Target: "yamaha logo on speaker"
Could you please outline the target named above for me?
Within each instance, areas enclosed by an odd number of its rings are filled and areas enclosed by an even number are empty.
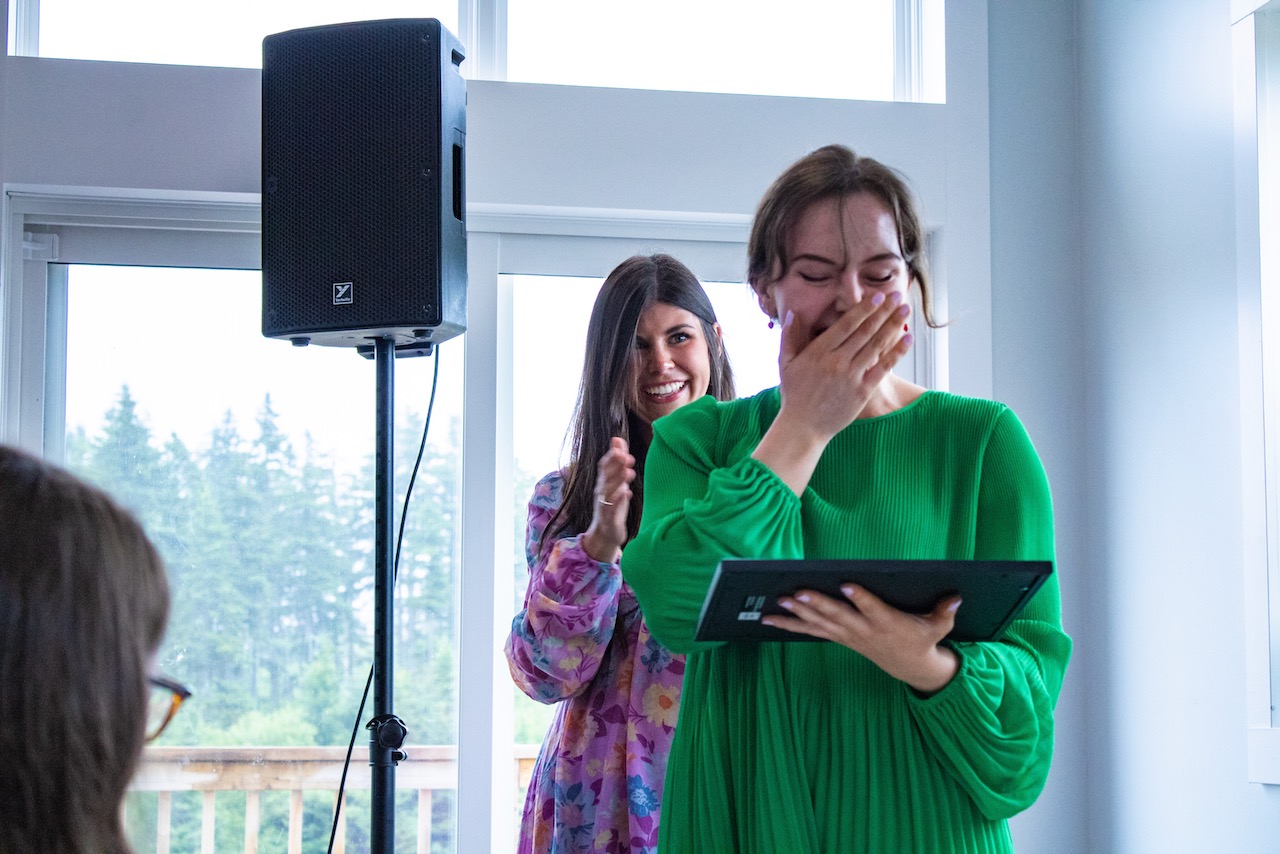
[[[353,303],[353,282],[346,282],[344,283],[333,283],[333,305],[349,305]]]

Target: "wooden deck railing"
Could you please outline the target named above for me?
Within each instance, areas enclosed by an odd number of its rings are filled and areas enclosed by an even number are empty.
[[[176,793],[192,791],[202,792],[201,854],[214,854],[215,803],[219,793],[245,792],[244,854],[258,854],[261,792],[286,790],[289,794],[288,827],[288,854],[302,853],[303,792],[328,790],[336,796],[346,755],[345,747],[270,747],[248,748],[189,747],[152,747],[145,750],[141,767],[131,786],[131,791],[158,793],[155,854],[170,854],[172,796]],[[396,765],[396,792],[417,791],[418,854],[430,851],[432,793],[457,788],[457,748],[453,746],[406,746],[407,758]],[[345,791],[370,789],[367,746],[357,745],[347,775]],[[537,752],[537,745],[516,746],[513,758],[517,766],[517,787],[513,800],[528,784]],[[334,852],[345,852],[345,807],[334,843]],[[325,818],[332,822],[332,811]]]

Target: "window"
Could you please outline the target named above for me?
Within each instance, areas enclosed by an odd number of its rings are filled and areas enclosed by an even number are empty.
[[[457,0],[366,0],[358,4],[337,0],[295,2],[232,0],[216,3],[170,2],[163,0],[127,0],[104,4],[93,0],[26,0],[9,5],[17,13],[11,23],[10,53],[63,58],[261,68],[261,41],[265,35],[292,29],[347,21],[392,18],[435,17],[453,33],[457,34]]]
[[[620,87],[883,100],[893,100],[894,7],[886,0],[838,3],[816,0],[785,4],[721,0],[600,3],[589,0],[511,0],[508,5],[508,80]]]
[[[296,348],[261,338],[258,328],[258,209],[254,198],[225,193],[184,201],[149,193],[118,195],[9,188],[6,229],[13,239],[5,260],[3,421],[8,440],[65,460],[138,505],[174,567],[176,603],[172,635],[162,653],[165,670],[192,683],[197,692],[150,756],[170,760],[169,770],[142,776],[126,812],[141,851],[163,820],[184,846],[207,827],[220,848],[243,836],[246,824],[281,835],[295,806],[303,818],[296,831],[310,845],[327,832],[333,794],[219,792],[159,791],[175,767],[196,775],[222,774],[228,763],[190,749],[241,750],[251,765],[268,751],[250,740],[308,744],[338,765],[356,712],[353,695],[370,638],[366,587],[357,576],[367,559],[364,456],[373,429],[366,418],[372,364],[341,348]],[[396,709],[410,728],[410,762],[399,765],[397,833],[408,848],[415,831],[413,792],[438,846],[448,846],[453,827],[480,827],[477,837],[451,844],[485,850],[509,844],[519,803],[511,683],[499,650],[513,614],[516,537],[527,495],[516,495],[513,451],[514,367],[542,361],[512,358],[515,350],[537,352],[545,338],[570,341],[570,333],[547,336],[546,320],[513,331],[512,314],[530,312],[529,300],[552,306],[538,286],[562,280],[586,313],[603,274],[632,252],[673,251],[704,277],[721,314],[740,378],[751,370],[734,349],[735,327],[751,337],[770,334],[744,284],[716,284],[741,269],[746,217],[677,214],[664,218],[479,210],[469,217],[469,332],[442,347],[441,379],[423,480],[418,483],[398,588]],[[397,361],[400,415],[418,422],[426,406],[428,359]],[[300,606],[305,586],[295,573],[310,562],[347,585]],[[367,822],[367,795],[353,790],[346,806],[349,842],[357,844]],[[273,575],[255,571],[261,553],[274,567],[285,543],[314,550]],[[368,787],[364,738],[354,752],[348,786]],[[274,621],[306,648],[283,653],[280,636],[249,631]],[[286,494],[325,497],[295,516]],[[417,423],[396,438],[400,454],[415,450]],[[565,280],[498,273],[503,268],[583,277]],[[332,654],[324,632],[343,632],[349,647]],[[759,347],[757,374],[771,374],[773,354]],[[254,510],[275,526],[275,538],[265,537]],[[429,606],[457,600],[458,610],[445,614]],[[228,545],[243,550],[240,562],[225,558]],[[458,408],[472,427],[459,437]],[[486,392],[460,396],[463,381]],[[450,749],[450,720],[456,720],[456,753]]]
[[[157,666],[189,685],[195,693],[157,744],[150,761],[180,775],[185,761],[164,762],[185,748],[331,748],[335,758],[349,742],[373,655],[373,538],[374,364],[348,349],[294,347],[262,338],[257,313],[262,279],[257,271],[52,265],[49,301],[65,319],[65,341],[50,338],[51,361],[65,364],[65,463],[118,496],[138,514],[166,560],[174,592],[174,611]],[[461,347],[445,342],[428,444],[410,503],[396,590],[395,711],[410,729],[410,753],[437,754],[446,773],[453,774],[456,748],[458,501],[460,482]],[[215,832],[218,850],[239,847],[252,821],[263,839],[290,831],[287,796],[232,788],[217,802],[214,826],[209,828],[195,791],[176,793],[164,822],[144,776],[128,807],[131,836],[143,851],[164,831],[183,849],[195,851],[201,832]],[[403,497],[418,448],[431,387],[432,358],[396,361],[396,490]],[[454,846],[454,787],[433,792],[425,807],[431,814],[413,821],[418,793],[402,784],[398,848],[414,850],[417,833],[429,833],[432,841],[416,850],[451,850]],[[368,846],[367,734],[361,729],[348,780],[345,838],[357,851]],[[299,828],[304,850],[325,850],[332,822],[332,794],[309,792]],[[233,749],[219,759],[229,778],[240,764]],[[253,818],[243,803],[262,794]],[[360,723],[373,716],[371,697]],[[54,406],[45,431],[59,420]]]
[[[180,715],[146,756],[125,812],[139,850],[151,850],[163,830],[184,850],[239,847],[252,826],[261,840],[295,835],[305,850],[324,850],[332,818],[333,796],[371,658],[370,559],[373,363],[340,348],[294,348],[259,333],[260,275],[253,270],[259,251],[257,201],[229,194],[192,201],[17,192],[7,193],[6,245],[4,303],[5,382],[0,403],[7,440],[54,457],[105,485],[138,511],[170,564],[176,602],[160,665],[196,689]],[[459,541],[462,343],[445,342],[428,446],[410,507],[397,591],[396,711],[410,728],[410,759],[398,769],[398,848],[415,849],[415,838],[430,834],[430,851],[456,848]],[[422,430],[434,359],[397,360],[397,492],[402,495]],[[368,835],[368,735],[361,729],[350,767],[344,836],[355,851]],[[272,781],[259,792],[238,780]],[[332,769],[315,774],[307,761]]]
[[[213,436],[230,408],[241,455],[224,455],[251,464],[268,389],[275,418],[299,458],[310,453],[339,470],[340,442],[365,449],[372,427],[361,419],[371,365],[346,350],[314,347],[301,350],[261,338],[257,330],[259,223],[256,196],[204,192],[184,199],[153,192],[50,190],[11,186],[7,192],[1,421],[7,441],[46,452],[92,469],[89,447],[106,433],[108,421],[150,429],[156,442],[138,446],[146,463],[164,462],[170,433],[177,432],[190,459],[190,485],[209,471]],[[743,394],[772,383],[776,354],[765,319],[739,277],[744,259],[748,216],[474,205],[468,209],[469,331],[443,347],[440,389],[425,466],[436,467],[435,488],[416,487],[415,513],[453,515],[436,529],[454,542],[408,534],[406,560],[426,574],[449,559],[458,604],[452,662],[439,650],[413,645],[443,637],[402,616],[396,626],[415,637],[398,642],[397,665],[420,666],[405,657],[431,654],[430,685],[448,686],[447,672],[457,673],[456,700],[397,673],[396,707],[410,728],[409,744],[421,745],[431,723],[457,707],[457,760],[417,745],[398,769],[397,789],[412,798],[415,761],[433,768],[425,802],[437,825],[454,809],[453,826],[477,829],[453,840],[460,850],[497,850],[510,844],[519,803],[513,689],[501,652],[517,596],[513,559],[517,558],[527,493],[514,482],[516,409],[537,398],[513,372],[544,363],[547,344],[577,345],[568,374],[576,380],[584,331],[564,332],[548,321],[531,322],[536,305],[556,306],[556,318],[585,317],[600,280],[620,259],[636,252],[670,251],[690,265],[707,286],[720,314]],[[136,798],[128,813],[136,834],[145,834],[167,809],[175,827],[188,827],[196,812],[214,814],[217,839],[232,838],[253,815],[264,829],[295,806],[287,793],[265,793],[251,809],[249,794],[176,794],[168,805],[155,793]],[[155,753],[185,750],[220,691],[196,684],[197,692]],[[400,413],[413,423],[425,409],[427,359],[398,361]],[[316,670],[308,677],[329,697],[327,727],[355,709],[334,673]],[[333,808],[324,796],[298,796],[307,840],[323,832],[315,823]],[[555,416],[545,455],[526,464],[539,474],[555,465],[568,411]],[[417,599],[435,579],[402,568],[398,600]],[[348,781],[368,785],[364,739],[356,748]],[[192,381],[176,385],[147,377],[175,362]],[[448,511],[450,462],[457,463],[461,444],[461,490]],[[346,808],[350,823],[365,821],[367,801],[357,792]],[[350,632],[353,662],[368,637],[366,620]],[[402,804],[396,830],[413,835],[413,804]],[[166,665],[176,678],[186,677],[177,649],[166,647]],[[328,428],[348,414],[363,438]],[[225,727],[228,738],[272,724],[269,707],[254,729]],[[179,755],[194,775],[219,770]],[[465,443],[453,432],[459,404],[466,427]],[[418,436],[400,434],[396,446],[406,453]],[[331,372],[335,378],[316,392],[307,386]],[[931,385],[919,361],[907,373]],[[917,340],[917,361],[932,341],[923,333]],[[202,620],[187,607],[174,621]],[[480,391],[449,402],[464,385]],[[270,670],[254,669],[265,691]],[[152,306],[150,323],[134,307]],[[221,448],[237,447],[225,429]],[[312,448],[295,437],[311,430]],[[336,494],[326,513],[341,510]]]
[[[708,0],[608,3],[576,0],[373,0],[355,6],[346,0],[256,2],[235,0],[216,5],[137,0],[106,4],[83,0],[13,0],[8,52],[16,55],[190,65],[260,68],[262,37],[276,32],[343,21],[432,16],[460,38],[469,51],[463,74],[479,78],[557,84],[846,99],[943,103],[945,99],[944,0],[801,0],[797,2]]]
[[[508,4],[507,79],[515,81],[652,89],[874,100],[944,101],[941,59],[942,4],[869,0],[836,3],[814,0],[788,3],[724,0],[600,3],[589,0],[511,0]],[[908,92],[896,87],[896,81],[910,75],[916,90]],[[912,55],[911,68],[895,66],[895,56]]]
[[[1237,220],[1239,256],[1242,426],[1244,455],[1244,519],[1246,574],[1246,651],[1249,779],[1254,782],[1280,784],[1280,446],[1280,254],[1270,238],[1280,226],[1280,4],[1273,2],[1239,20],[1233,29],[1237,67],[1237,124],[1242,156],[1237,158]]]

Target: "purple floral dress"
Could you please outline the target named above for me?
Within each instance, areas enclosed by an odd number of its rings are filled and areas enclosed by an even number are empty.
[[[524,609],[514,618],[505,649],[512,677],[524,692],[539,703],[560,703],[536,762],[523,811],[518,851],[563,854],[582,852],[650,854],[656,850],[660,802],[667,757],[677,719],[685,657],[671,653],[650,636],[632,592],[622,579],[619,564],[595,561],[581,549],[577,535],[556,540],[547,554],[541,550],[543,531],[562,502],[563,474],[555,471],[539,481],[529,505],[526,552],[531,575]]]

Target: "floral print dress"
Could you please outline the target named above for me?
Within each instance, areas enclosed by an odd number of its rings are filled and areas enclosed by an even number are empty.
[[[667,757],[677,718],[685,661],[651,638],[631,589],[623,582],[619,564],[595,561],[581,549],[577,535],[559,539],[543,551],[542,534],[562,502],[563,474],[555,471],[540,480],[529,503],[526,551],[531,576],[523,610],[515,616],[505,650],[513,679],[528,696],[542,703],[560,703],[536,762],[523,811],[518,852],[650,854],[656,850],[661,797]]]

